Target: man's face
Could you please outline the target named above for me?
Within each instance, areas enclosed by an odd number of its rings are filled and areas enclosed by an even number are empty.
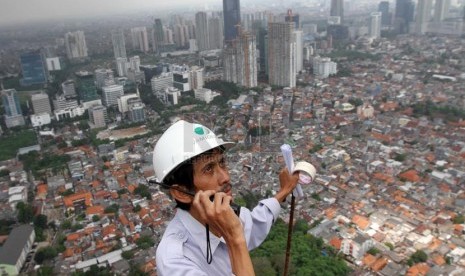
[[[196,191],[201,190],[210,190],[221,191],[231,195],[231,189],[229,172],[226,163],[225,158],[221,150],[218,149],[211,152],[211,153],[202,155],[194,160],[193,165],[194,184]]]

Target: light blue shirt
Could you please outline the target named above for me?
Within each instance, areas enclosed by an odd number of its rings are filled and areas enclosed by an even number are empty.
[[[226,244],[223,238],[219,238],[210,232],[210,241],[212,256],[213,256],[211,264],[207,263],[206,253],[207,249],[206,234],[205,227],[186,211],[178,209],[175,216],[168,226],[157,248],[156,257],[156,262],[158,275],[164,276],[191,275],[210,275],[214,276],[221,275],[232,275],[230,260]],[[272,225],[277,218],[281,209],[279,202],[274,198],[270,198],[261,201],[253,210],[252,212],[246,208],[241,208],[240,213],[240,218],[244,228],[244,233],[249,251],[260,245],[265,239]]]

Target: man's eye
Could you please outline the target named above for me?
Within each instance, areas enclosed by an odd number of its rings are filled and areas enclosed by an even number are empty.
[[[228,165],[227,164],[226,160],[222,159],[221,161],[220,159],[219,166],[223,168],[224,168]]]
[[[211,173],[213,170],[213,166],[211,165],[207,165],[209,166],[205,167],[204,172],[207,173]]]

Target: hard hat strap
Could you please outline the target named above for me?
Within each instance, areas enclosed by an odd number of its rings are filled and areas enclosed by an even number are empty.
[[[206,259],[208,264],[211,264],[213,258],[211,249],[210,238],[209,226],[210,225],[206,224],[206,240],[207,244],[206,251]]]

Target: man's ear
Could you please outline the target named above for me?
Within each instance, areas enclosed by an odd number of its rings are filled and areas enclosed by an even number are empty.
[[[181,191],[182,190],[186,190],[187,193],[186,187],[175,184],[172,186],[177,186],[174,188],[170,188],[170,193],[173,198],[180,202],[189,204],[192,203],[193,199],[192,195],[190,195],[186,193]]]

